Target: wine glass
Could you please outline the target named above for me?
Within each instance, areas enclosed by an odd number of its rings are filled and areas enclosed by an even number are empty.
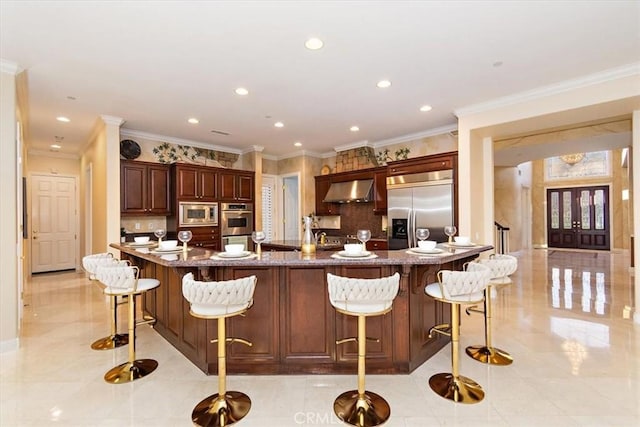
[[[419,241],[423,241],[427,239],[429,237],[430,233],[429,229],[425,228],[418,228],[416,231],[416,237],[417,237]]]
[[[452,243],[453,237],[456,233],[457,230],[455,226],[451,225],[444,227],[444,232],[448,237],[448,243],[450,244]]]
[[[162,240],[162,239],[166,234],[166,230],[161,228],[154,230],[154,234],[158,239],[158,243],[159,245]]]
[[[366,242],[370,240],[371,236],[371,234],[370,230],[366,230],[362,229],[357,231],[357,237],[358,239],[362,244],[363,251],[366,251]]]
[[[186,252],[187,250],[187,244],[192,238],[192,232],[189,230],[183,230],[178,233],[178,240],[180,240],[183,244],[183,251]]]
[[[252,234],[252,239],[253,241],[256,245],[256,254],[260,255],[261,253],[261,243],[266,239],[266,235],[264,231],[253,231]]]

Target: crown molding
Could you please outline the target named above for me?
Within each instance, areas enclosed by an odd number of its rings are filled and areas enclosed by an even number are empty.
[[[18,65],[17,63],[3,59],[0,59],[0,72],[10,74],[15,76],[16,75],[20,72],[22,71]]]
[[[103,122],[108,125],[114,125],[119,127],[126,122],[125,121],[125,120],[119,117],[107,115],[102,115],[100,116]]]
[[[268,160],[275,161],[279,160],[277,156],[272,155],[268,154],[262,154],[262,158]]]
[[[187,145],[205,149],[225,152],[239,155],[243,154],[242,150],[225,146],[215,145],[184,139],[155,134],[129,129],[121,128],[120,132],[121,136],[145,138],[146,139],[155,140],[163,142],[167,142],[179,145]]]
[[[387,146],[411,141],[433,136],[456,132],[458,128],[456,124],[452,124],[415,133],[401,136],[375,142],[371,145],[376,149]]]
[[[508,106],[534,100],[593,85],[633,76],[640,76],[640,62],[636,62],[631,64],[588,75],[578,78],[561,82],[556,84],[545,86],[539,88],[476,104],[454,110],[454,114],[459,118]]]
[[[313,157],[320,158],[323,156],[321,154],[316,152],[305,150],[298,150],[300,151],[295,151],[291,153],[276,157],[276,160],[282,160],[290,158],[301,157],[305,156],[309,157]]]
[[[345,151],[358,148],[365,147],[371,147],[370,143],[366,140],[361,140],[363,141],[359,141],[352,143],[334,147],[334,151],[337,153],[338,152]]]
[[[242,149],[242,154],[246,154],[256,152],[263,152],[264,148],[265,147],[257,145],[253,145],[249,147],[243,150]]]
[[[28,149],[28,154],[31,156],[35,156],[48,157],[62,159],[66,159],[77,160],[81,157],[77,154],[48,151],[32,149]]]

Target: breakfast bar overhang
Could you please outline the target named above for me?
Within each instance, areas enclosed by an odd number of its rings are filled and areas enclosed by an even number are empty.
[[[245,315],[228,319],[227,336],[247,339],[253,346],[229,345],[227,352],[227,372],[232,373],[261,374],[351,374],[357,361],[357,345],[354,341],[336,346],[336,340],[357,336],[357,319],[336,312],[329,302],[326,278],[328,273],[355,278],[379,278],[399,272],[401,276],[399,291],[388,314],[367,320],[367,335],[378,340],[367,341],[367,373],[410,373],[448,343],[449,338],[440,334],[428,338],[430,327],[450,321],[450,310],[426,295],[424,289],[426,284],[437,281],[436,274],[440,269],[461,270],[464,264],[478,257],[481,252],[492,250],[491,245],[460,249],[446,248],[437,256],[422,256],[411,254],[404,250],[376,251],[373,259],[336,259],[329,251],[319,251],[310,256],[297,252],[266,252],[248,259],[216,259],[215,252],[200,248],[190,248],[187,254],[158,255],[147,249],[136,248],[125,244],[112,244],[122,255],[140,268],[141,276],[160,280],[161,285],[144,296],[143,311],[156,319],[155,330],[204,372],[211,375],[217,372],[217,346],[210,342],[216,338],[217,328],[216,321],[195,318],[189,314],[189,304],[182,296],[182,276],[191,271],[198,280],[226,280],[255,275],[257,279],[253,305]]]

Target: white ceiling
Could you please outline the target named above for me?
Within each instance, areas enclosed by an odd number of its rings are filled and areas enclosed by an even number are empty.
[[[456,127],[456,109],[634,63],[640,60],[640,2],[636,1],[495,1],[331,1],[315,2],[271,1],[251,2],[91,1],[0,1],[0,57],[26,70],[29,96],[29,147],[47,151],[57,136],[64,136],[62,153],[78,153],[100,115],[124,118],[123,129],[231,148],[237,151],[263,145],[265,154],[284,157],[298,150],[315,153],[332,153],[335,147],[366,141],[375,146],[398,137]],[[321,38],[325,44],[320,51],[308,51],[303,44],[310,35]],[[377,89],[376,82],[384,78],[392,80],[390,89]],[[241,85],[251,92],[240,98],[233,90]],[[417,110],[424,103],[434,108],[426,114]],[[55,121],[62,114],[72,120],[66,124]],[[188,117],[198,117],[199,125],[187,124]],[[354,124],[362,129],[355,134],[348,129]],[[274,128],[275,121],[283,121],[285,128]],[[229,132],[229,136],[214,134],[211,130]],[[293,146],[295,140],[303,143],[299,149]]]

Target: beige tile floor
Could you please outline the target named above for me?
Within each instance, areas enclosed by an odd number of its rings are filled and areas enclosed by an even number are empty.
[[[441,425],[488,426],[640,426],[640,327],[627,316],[634,300],[628,252],[589,253],[534,250],[517,253],[519,265],[513,284],[494,298],[494,345],[510,352],[516,361],[510,366],[486,366],[462,355],[461,373],[479,382],[486,391],[486,399],[475,405],[455,404],[432,393],[427,382],[432,374],[450,370],[449,346],[409,375],[368,375],[367,388],[385,396],[393,409],[387,426],[415,427]],[[108,369],[127,359],[126,347],[111,351],[91,351],[89,344],[108,332],[108,303],[96,285],[88,282],[83,273],[40,274],[26,284],[24,318],[19,350],[0,354],[0,426],[72,425],[77,426],[189,426],[192,407],[215,390],[216,376],[207,377],[147,326],[138,328],[138,356],[157,359],[159,367],[152,375],[130,384],[109,385],[101,378]],[[228,376],[228,389],[245,391],[253,401],[250,414],[237,425],[266,427],[341,425],[332,412],[332,401],[341,392],[355,387],[356,379],[355,375]],[[482,342],[482,316],[466,317],[462,319],[461,347]]]

